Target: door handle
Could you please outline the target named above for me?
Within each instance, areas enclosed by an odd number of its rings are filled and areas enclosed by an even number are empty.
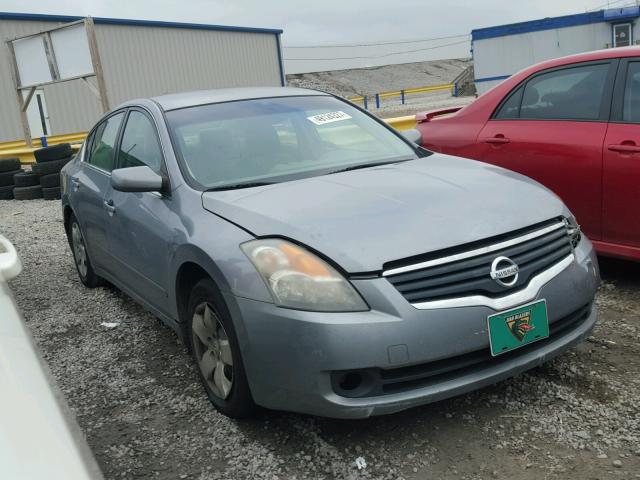
[[[115,213],[116,209],[114,205],[112,200],[104,200],[103,203],[104,207],[107,211],[110,216],[111,216]]]
[[[485,139],[485,143],[494,144],[505,144],[510,143],[510,139],[505,137],[503,134],[498,134],[493,137],[492,137]]]
[[[72,177],[71,180],[73,186],[73,190],[75,191],[79,190],[80,186],[80,181],[76,178]]]
[[[627,141],[620,144],[616,144],[608,145],[608,150],[617,152],[622,153],[640,153],[640,146],[636,145],[635,142]]]

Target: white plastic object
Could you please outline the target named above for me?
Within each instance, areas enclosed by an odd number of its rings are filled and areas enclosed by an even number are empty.
[[[0,235],[0,281],[7,281],[19,275],[22,270],[22,264],[15,248],[4,236]]]

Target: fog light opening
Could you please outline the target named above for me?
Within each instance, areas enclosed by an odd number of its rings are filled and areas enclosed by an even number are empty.
[[[359,387],[362,383],[363,378],[359,373],[349,372],[343,375],[339,382],[339,386],[342,390],[346,391],[350,391],[354,390]]]

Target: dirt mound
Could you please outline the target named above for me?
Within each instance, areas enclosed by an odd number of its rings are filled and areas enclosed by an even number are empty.
[[[386,91],[395,91],[415,87],[440,84],[452,82],[454,78],[472,63],[472,59],[451,59],[390,65],[376,67],[318,72],[287,75],[287,81],[290,86],[317,89],[343,96],[368,95]]]

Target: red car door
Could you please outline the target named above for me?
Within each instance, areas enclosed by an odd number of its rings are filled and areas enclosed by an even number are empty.
[[[620,64],[612,109],[611,119],[604,142],[603,205],[603,229],[602,242],[618,244],[617,247],[603,245],[603,249],[609,250],[614,254],[626,253],[615,249],[640,248],[640,58],[632,58],[627,60],[622,60]]]
[[[538,181],[559,195],[572,211],[585,232],[592,239],[600,239],[602,234],[602,147],[606,133],[617,60],[606,60],[559,67],[541,71],[530,76],[508,94],[485,125],[478,136],[473,157],[526,175]]]

